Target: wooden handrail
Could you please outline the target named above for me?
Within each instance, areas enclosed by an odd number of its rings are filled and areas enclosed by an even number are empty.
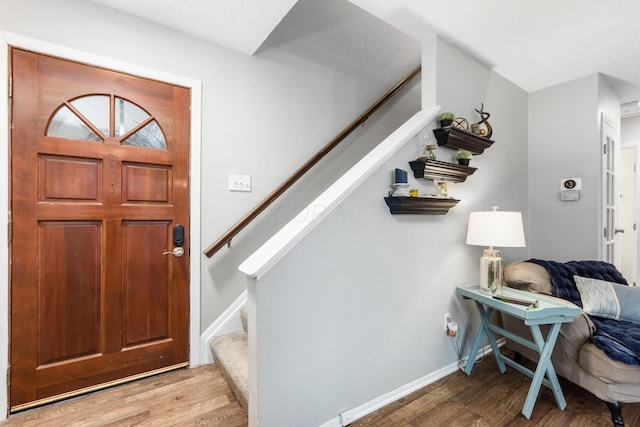
[[[408,83],[414,77],[422,70],[420,64],[404,77],[386,93],[381,97],[356,119],[290,176],[279,186],[267,196],[254,208],[248,213],[215,242],[204,251],[205,255],[210,258],[226,244],[230,246],[232,238],[236,235],[308,171],[359,126],[366,122],[370,115],[376,111],[387,101]]]

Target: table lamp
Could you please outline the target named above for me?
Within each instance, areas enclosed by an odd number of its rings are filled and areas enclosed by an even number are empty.
[[[482,293],[490,295],[500,295],[502,287],[502,260],[500,251],[493,247],[525,247],[525,241],[521,212],[506,212],[497,211],[498,207],[494,206],[492,211],[470,212],[466,243],[469,245],[490,246],[484,250],[483,255],[480,260],[480,289]]]

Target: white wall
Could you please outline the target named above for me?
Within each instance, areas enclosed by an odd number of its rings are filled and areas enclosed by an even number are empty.
[[[529,193],[530,225],[529,245],[531,257],[561,261],[581,259],[599,259],[601,175],[600,114],[604,113],[616,123],[620,122],[619,101],[603,77],[597,73],[585,77],[534,92],[529,95]],[[559,201],[560,179],[582,177],[582,190],[579,201]]]
[[[252,174],[254,178],[254,194],[223,194],[224,200],[211,201],[212,212],[219,213],[215,205],[240,204],[232,222],[224,224],[230,226],[336,135],[420,62],[420,44],[343,0],[321,2],[306,0],[297,3],[254,57],[255,84],[264,85],[265,92],[256,97],[260,110],[248,114],[258,136],[243,142],[252,144],[251,148],[229,147],[234,156],[238,157],[238,172]],[[234,240],[232,252],[225,249],[205,263],[207,269],[203,280],[211,279],[214,285],[203,290],[203,297],[214,304],[215,312],[220,312],[233,300],[226,295],[236,296],[246,288],[244,277],[237,269],[238,265],[310,201],[389,133],[419,109],[420,81],[419,76],[389,104],[385,106],[306,176],[279,201]],[[202,238],[206,242],[218,238],[225,229],[220,229]],[[225,179],[226,170],[222,169],[214,182]]]
[[[423,69],[433,70],[433,54],[437,55],[437,72],[444,76],[437,89],[425,88],[429,92],[436,93],[444,107],[473,119],[471,112],[483,102],[492,116],[491,122],[495,130],[495,145],[472,160],[478,171],[465,182],[451,186],[450,194],[462,201],[445,216],[411,215],[390,215],[383,198],[390,189],[391,171],[397,167],[408,169],[408,162],[420,154],[418,138],[408,144],[302,241],[250,289],[250,299],[255,297],[257,334],[258,418],[260,425],[275,426],[319,425],[348,410],[437,371],[454,366],[458,358],[449,339],[442,330],[442,314],[449,311],[462,327],[462,344],[466,343],[477,322],[473,307],[455,294],[455,287],[477,281],[478,263],[482,248],[466,246],[464,242],[469,211],[490,209],[496,203],[506,210],[527,211],[527,94],[442,40],[434,40],[435,46],[425,47]],[[423,193],[434,192],[434,183],[411,178],[409,182]],[[506,261],[527,257],[527,249],[504,250]],[[442,148],[437,151],[440,159],[449,161],[453,151]]]
[[[348,167],[374,144],[368,136],[373,133],[376,140],[416,111],[420,93],[407,90],[393,103],[401,105],[399,115],[376,127],[375,118],[346,142],[353,146],[344,147],[320,165],[316,174],[307,178],[252,226],[234,240],[232,251],[226,248],[209,260],[200,253],[262,199],[420,61],[419,44],[343,0],[322,2],[300,1],[253,58],[90,2],[77,0],[25,0],[20,2],[1,0],[0,30],[18,34],[136,64],[201,80],[203,128],[202,165],[202,248],[192,248],[192,256],[202,256],[201,287],[201,330],[205,329],[245,288],[244,276],[237,271],[237,266],[301,206],[324,188],[330,177]],[[253,178],[253,193],[232,193],[227,190],[227,173],[251,174]],[[374,42],[375,51],[358,49],[364,38]],[[299,25],[314,21],[317,25]]]
[[[598,103],[597,107],[598,111],[598,122],[600,125],[600,115],[604,114],[613,125],[620,131],[621,115],[620,99],[609,82],[609,78],[602,74],[598,74]]]
[[[592,75],[580,79],[531,93],[529,97],[529,192],[530,226],[529,245],[532,257],[562,261],[577,259],[598,259],[598,243],[597,236],[600,183],[600,157],[597,109],[598,89],[598,75]],[[564,202],[559,200],[560,179],[573,177],[583,178],[580,201]]]
[[[640,116],[633,116],[621,120],[621,142],[626,143],[636,142],[640,141]]]

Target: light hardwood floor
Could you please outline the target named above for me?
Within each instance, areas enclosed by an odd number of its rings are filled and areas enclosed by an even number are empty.
[[[458,372],[419,390],[351,424],[351,427],[485,426],[536,427],[590,427],[611,426],[610,415],[604,403],[580,388],[560,378],[568,406],[564,411],[558,410],[551,391],[543,386],[529,421],[520,414],[531,379],[508,367],[504,375],[500,374],[492,357],[488,357],[475,366],[471,376]],[[242,427],[247,426],[247,417],[231,393],[215,364],[189,369],[185,369],[138,381],[81,397],[12,415],[9,420],[0,423],[0,427],[12,426],[207,426]],[[640,404],[623,404],[623,414],[627,427],[640,426]]]
[[[0,422],[0,426],[83,426],[108,426],[112,427],[129,426],[208,426],[247,427],[247,417],[228,387],[218,369],[215,365],[205,365],[196,368],[179,370],[125,384],[84,396],[52,404],[11,415],[7,421]]]

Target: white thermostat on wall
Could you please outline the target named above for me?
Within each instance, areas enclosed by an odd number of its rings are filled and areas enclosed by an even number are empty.
[[[561,183],[560,200],[565,201],[575,201],[580,199],[581,182],[581,178],[567,178],[565,179],[561,179]]]
[[[581,190],[581,185],[582,183],[581,178],[568,178],[564,179],[561,179],[561,186],[560,190],[562,191],[566,191],[568,190],[572,191]]]

